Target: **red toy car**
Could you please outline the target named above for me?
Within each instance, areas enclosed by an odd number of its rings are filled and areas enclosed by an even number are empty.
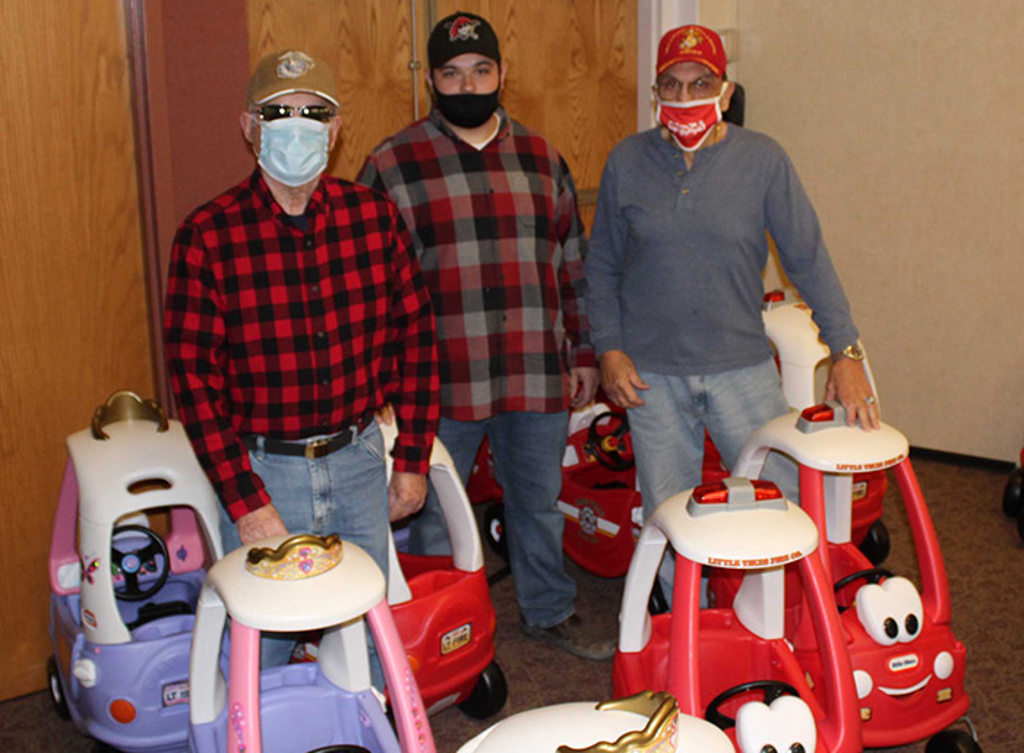
[[[447,525],[453,554],[449,556],[419,556],[397,551],[392,540],[388,584],[388,602],[427,710],[431,713],[455,704],[470,717],[482,719],[497,713],[505,703],[508,694],[505,678],[494,658],[495,613],[490,598],[479,533],[474,515],[449,453],[439,441],[435,441],[431,457],[430,480],[436,490]],[[386,446],[393,444],[395,433],[394,426],[382,425]]]
[[[665,690],[675,696],[683,713],[703,717],[725,728],[741,753],[776,750],[824,753],[851,753],[862,750],[853,679],[831,587],[816,551],[819,533],[809,517],[780,493],[773,483],[732,478],[673,496],[661,504],[644,524],[626,579],[620,616],[620,636],[612,670],[615,696],[627,696],[642,689]],[[801,626],[814,636],[822,670],[812,688],[785,634],[785,566],[794,562],[796,580],[802,590]],[[743,585],[729,607],[700,609],[701,571],[704,566],[724,567],[742,574]],[[675,551],[673,611],[652,616],[646,608],[668,543]],[[749,698],[751,693],[764,693],[764,703]]]
[[[834,586],[841,613],[842,637],[851,660],[865,747],[895,747],[935,735],[939,742],[928,750],[981,751],[973,737],[959,730],[945,729],[965,714],[970,703],[964,688],[965,647],[955,638],[950,627],[951,607],[946,573],[937,536],[908,456],[907,438],[886,423],[871,433],[847,425],[844,408],[836,403],[826,403],[776,418],[757,430],[742,450],[736,472],[756,478],[769,451],[781,451],[799,463],[801,505],[814,521],[825,544],[822,548],[822,565]],[[851,541],[851,520],[848,488],[853,472],[890,469],[894,471],[912,530],[922,585],[920,593],[911,581],[875,567]],[[798,660],[817,685],[828,669],[819,659],[815,639],[789,621],[787,632]],[[789,602],[790,617],[799,603]]]

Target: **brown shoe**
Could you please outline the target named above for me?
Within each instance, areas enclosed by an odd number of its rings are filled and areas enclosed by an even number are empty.
[[[533,626],[521,621],[520,626],[522,633],[533,639],[549,643],[565,650],[578,657],[595,660],[604,660],[613,657],[615,649],[615,641],[596,639],[586,636],[582,620],[574,613],[560,623],[548,628]]]

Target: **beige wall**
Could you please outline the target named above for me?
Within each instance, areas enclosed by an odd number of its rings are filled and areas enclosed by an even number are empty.
[[[1024,67],[1023,22],[1015,4],[997,0],[964,3],[953,0],[823,0],[701,0],[701,18],[710,25],[738,29],[738,58],[732,73],[747,87],[747,126],[773,135],[788,150],[819,212],[827,240],[873,362],[887,420],[907,434],[913,445],[1004,460],[1016,460],[1024,439],[1024,272],[1019,248],[1024,240],[1024,141],[1017,137],[1024,120],[1016,71]]]

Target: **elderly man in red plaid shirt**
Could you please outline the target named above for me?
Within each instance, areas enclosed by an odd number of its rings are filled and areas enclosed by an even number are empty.
[[[178,229],[171,258],[164,322],[166,353],[180,416],[201,462],[225,508],[221,533],[227,549],[286,532],[337,533],[365,548],[386,574],[388,522],[416,511],[424,504],[429,456],[438,418],[435,326],[428,293],[401,217],[388,199],[361,186],[322,174],[341,124],[333,72],[322,62],[297,49],[268,56],[257,65],[248,87],[248,107],[241,115],[241,127],[259,163],[248,178],[190,214]],[[373,416],[390,401],[400,422],[392,482],[386,483],[381,434]]]
[[[504,497],[509,557],[524,633],[589,659],[610,657],[613,642],[588,635],[574,611],[575,585],[564,569],[561,546],[564,521],[556,507],[570,406],[579,408],[593,399],[598,377],[583,300],[583,238],[572,177],[564,160],[546,139],[510,118],[497,99],[507,72],[493,28],[481,16],[459,12],[439,21],[428,38],[429,77],[435,107],[429,115],[385,141],[370,155],[357,180],[386,193],[395,201],[409,226],[432,297],[438,328],[442,415],[439,433],[465,482],[482,439],[487,436]],[[411,521],[411,548],[424,554],[444,553],[450,546],[432,493],[423,512]]]

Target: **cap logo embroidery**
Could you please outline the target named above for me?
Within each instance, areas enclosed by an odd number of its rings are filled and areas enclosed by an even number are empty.
[[[703,35],[698,30],[690,29],[685,37],[680,42],[679,49],[683,52],[688,52],[693,48],[699,46],[704,40]]]
[[[471,19],[461,15],[450,23],[448,37],[450,42],[473,40],[478,40],[479,36],[476,30],[480,23],[479,19]]]
[[[314,61],[311,57],[300,51],[291,51],[283,53],[279,58],[279,62],[276,71],[278,78],[296,79],[301,77],[308,73],[315,65]]]

